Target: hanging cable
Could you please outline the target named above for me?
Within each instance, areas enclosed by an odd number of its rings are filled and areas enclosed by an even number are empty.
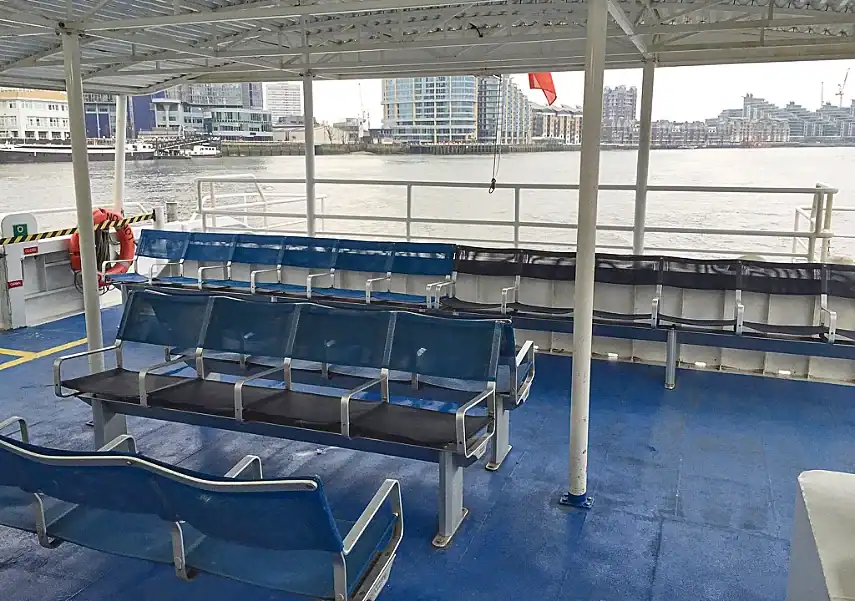
[[[492,177],[488,193],[492,194],[496,188],[497,179],[501,158],[501,137],[504,115],[504,104],[503,75],[498,75],[499,82],[496,103],[496,108],[497,114],[496,121],[497,127],[493,156]]]

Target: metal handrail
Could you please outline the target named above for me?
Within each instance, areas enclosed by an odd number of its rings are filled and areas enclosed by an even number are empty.
[[[482,182],[317,178],[314,183],[324,185],[403,187],[406,192],[406,216],[326,213],[323,208],[312,217],[322,222],[329,220],[348,223],[399,224],[405,227],[406,234],[381,232],[385,238],[412,241],[451,241],[490,245],[536,246],[574,249],[576,243],[542,239],[538,234],[521,237],[521,229],[558,232],[577,230],[577,223],[524,220],[520,218],[521,190],[575,191],[579,189],[579,184],[525,183],[498,183],[495,188],[514,191],[513,219],[417,217],[413,215],[413,188],[433,188],[487,189],[488,185]],[[800,260],[816,260],[816,248],[821,248],[821,256],[826,259],[833,234],[830,225],[833,196],[838,192],[836,188],[822,184],[811,187],[709,186],[650,185],[647,189],[651,192],[777,194],[811,194],[814,206],[797,208],[793,230],[743,229],[666,226],[646,226],[645,233],[657,234],[712,236],[733,236],[758,239],[792,239],[792,251],[762,250],[763,255]],[[257,232],[284,233],[305,233],[311,218],[306,213],[284,210],[270,211],[272,204],[297,204],[290,200],[276,200],[265,198],[258,202],[250,199],[253,193],[214,195],[214,184],[252,181],[257,186],[264,184],[305,185],[305,180],[298,178],[248,178],[244,176],[215,176],[197,178],[198,212],[204,230],[211,228],[228,231],[236,231],[249,226],[249,218],[263,218],[263,228],[251,228]],[[489,228],[507,228],[508,235],[492,233],[484,237],[468,237],[448,234],[422,235],[412,233],[414,226],[477,226]],[[732,256],[757,251],[746,249],[672,246],[647,246],[646,251],[652,253],[683,253]],[[371,231],[331,231],[322,226],[316,228],[317,233],[329,236],[363,238],[372,236]],[[633,225],[606,223],[597,226],[599,232],[633,233]],[[629,184],[601,184],[599,190],[634,192],[637,186]],[[633,250],[630,243],[598,243],[598,248],[605,250]],[[244,198],[243,205],[216,206],[217,199]],[[291,220],[273,227],[268,226],[268,219]],[[217,224],[217,216],[233,218],[229,224]],[[204,183],[210,184],[211,194],[202,196],[201,191]],[[811,226],[806,230],[801,229],[802,219],[807,219]],[[813,217],[817,212],[822,216],[818,223]],[[293,196],[303,203],[305,197]]]

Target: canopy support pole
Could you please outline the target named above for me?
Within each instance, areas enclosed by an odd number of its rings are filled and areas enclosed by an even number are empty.
[[[124,204],[125,167],[126,157],[127,107],[127,96],[123,95],[116,95],[116,126],[114,134],[115,142],[114,198],[113,208],[116,213],[123,214]]]
[[[304,122],[305,142],[305,169],[307,224],[307,236],[316,236],[315,214],[315,152],[314,129],[313,82],[312,74],[307,71],[303,77]]]
[[[652,127],[652,110],[655,64],[652,59],[647,59],[644,64],[643,73],[638,153],[637,160],[637,169],[634,224],[633,235],[633,255],[643,255],[644,246],[648,180]]]
[[[603,86],[607,24],[607,0],[588,0],[587,33],[585,57],[585,77],[578,205],[577,245],[576,263],[570,428],[569,471],[569,490],[561,499],[561,504],[588,509],[593,501],[587,494],[587,472],[593,311],[595,272],[596,232],[600,145],[603,108]]]
[[[98,269],[95,250],[94,231],[83,96],[79,33],[62,28],[61,32],[71,135],[72,159],[82,270],[83,300],[88,350],[102,349],[103,345],[98,284]],[[97,400],[92,400],[96,449],[120,435],[127,433],[125,417],[110,412]],[[105,366],[103,353],[89,355],[89,368],[92,373],[103,371]]]

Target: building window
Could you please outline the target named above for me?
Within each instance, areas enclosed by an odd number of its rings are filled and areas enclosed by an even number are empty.
[[[62,139],[62,132],[58,132],[54,131],[56,132],[52,132],[52,139],[53,139],[57,140]]]
[[[25,138],[29,139],[34,138],[35,138],[35,132],[31,130],[26,130],[25,133]]]
[[[39,136],[39,139],[48,139],[48,132],[44,131],[40,131],[38,132]]]

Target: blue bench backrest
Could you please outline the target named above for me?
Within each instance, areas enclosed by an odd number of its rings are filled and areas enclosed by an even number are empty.
[[[285,251],[285,237],[281,237],[251,234],[239,234],[236,238],[236,243],[232,260],[236,263],[272,266],[280,265]]]
[[[204,534],[215,538],[249,546],[277,550],[309,550],[337,552],[342,551],[342,540],[328,505],[321,482],[316,478],[305,478],[244,482],[222,477],[214,477],[149,459],[128,463],[128,455],[114,452],[78,452],[47,449],[0,436],[0,485],[17,487],[29,493],[40,493],[53,498],[87,507],[132,514],[156,515],[167,521],[184,521]]]
[[[146,290],[137,290],[132,292],[127,299],[116,339],[132,342],[174,347],[181,349],[196,348],[199,343],[199,339],[206,316],[206,310],[210,297],[203,295],[179,295],[167,294]]]
[[[182,232],[166,230],[143,229],[137,244],[137,256],[158,259],[165,259],[174,262],[183,258],[191,235],[187,232]]]
[[[393,255],[393,243],[389,242],[363,241],[357,240],[342,240],[338,243],[335,267],[340,270],[356,271],[374,273],[383,273],[391,271]]]
[[[306,303],[300,305],[295,338],[291,356],[295,359],[358,367],[383,367],[385,363],[389,325],[394,312],[386,311],[373,311],[340,309]]]
[[[153,474],[128,468],[126,464],[108,465],[82,464],[73,460],[100,454],[46,449],[0,436],[0,485],[14,486],[31,493],[40,493],[59,500],[101,509],[125,513],[157,515],[168,518],[169,512],[163,501],[156,493],[152,480]],[[121,457],[119,452],[101,455]]]
[[[283,261],[285,265],[304,268],[331,269],[335,267],[336,253],[338,240],[334,239],[302,237],[288,237],[285,242],[286,247]]]
[[[394,254],[391,271],[398,274],[419,275],[429,275],[440,276],[451,275],[454,269],[455,246],[450,244],[398,242],[394,244]]]
[[[235,242],[236,236],[232,234],[209,233],[201,232],[195,232],[190,234],[188,245],[184,256],[184,260],[199,261],[224,262],[231,260],[235,249]]]
[[[320,481],[316,478],[302,478],[299,480],[312,480],[316,485],[315,490],[270,490],[254,492],[222,491],[200,493],[198,488],[176,481],[162,483],[160,487],[170,506],[175,510],[178,517],[206,535],[250,547],[277,550],[323,551],[336,553],[342,551],[342,539],[330,509]]]
[[[227,352],[266,357],[284,358],[288,356],[295,312],[298,305],[293,303],[276,303],[241,300],[225,297],[213,297],[209,309],[210,313],[205,328],[201,345],[206,350],[221,352]]]
[[[504,321],[476,320],[436,317],[404,312],[399,312],[396,318],[389,365],[390,369],[430,376],[482,382],[496,381]]]

